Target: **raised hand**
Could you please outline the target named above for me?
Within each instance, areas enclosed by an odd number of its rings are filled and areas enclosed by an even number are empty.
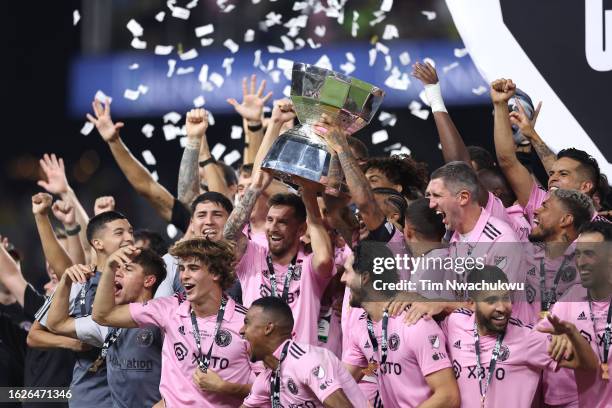
[[[52,210],[54,215],[64,226],[69,227],[74,227],[76,223],[76,217],[74,208],[71,203],[66,201],[59,200],[52,204]]]
[[[490,93],[493,104],[507,104],[511,97],[515,96],[516,86],[511,79],[502,79],[504,78],[492,81]]]
[[[288,99],[283,99],[281,100],[274,101],[274,106],[272,112],[271,119],[274,123],[281,124],[293,120],[296,116],[292,102]]]
[[[539,103],[535,111],[532,119],[530,120],[527,114],[519,100],[515,97],[515,104],[519,110],[518,112],[514,111],[510,112],[510,120],[511,124],[517,126],[522,134],[529,139],[533,137],[535,133],[534,127],[542,105],[542,102]]]
[[[235,99],[231,98],[227,99],[227,102],[232,105],[241,116],[248,121],[255,122],[260,122],[262,119],[263,107],[272,95],[272,92],[268,92],[264,97],[263,95],[267,81],[263,79],[259,87],[255,92],[256,84],[256,76],[254,73],[250,79],[250,88],[247,90],[247,78],[243,78],[242,84],[243,92],[243,101],[239,104]]]
[[[36,193],[32,198],[32,210],[33,214],[38,215],[45,215],[48,211],[52,204],[52,200],[53,200],[51,195],[47,193]]]
[[[91,265],[76,264],[66,269],[64,275],[62,275],[62,279],[70,279],[74,283],[86,283],[89,279],[93,277],[95,273],[95,266]]]
[[[323,138],[331,149],[338,153],[349,150],[349,148],[346,134],[332,118],[325,114],[322,114],[318,122],[313,127],[314,132]]]
[[[111,117],[110,105],[111,101],[107,97],[106,103],[102,104],[96,99],[91,103],[95,114],[95,117],[88,113],[86,116],[89,121],[94,124],[105,142],[110,142],[119,138],[119,129],[123,127],[125,123],[119,122],[114,124]]]
[[[136,247],[132,245],[127,245],[129,246],[122,247],[110,255],[107,261],[107,265],[111,268],[117,268],[121,266],[126,265],[131,263],[133,258],[140,254],[141,249]]]
[[[55,154],[44,154],[39,162],[41,168],[45,175],[46,180],[40,180],[36,183],[50,193],[59,195],[68,191],[69,187],[65,171],[64,163],[62,158],[57,158]]]
[[[547,317],[549,323],[550,323],[551,327],[541,326],[536,327],[538,331],[550,334],[559,336],[564,334],[568,334],[575,330],[575,325],[571,323],[566,321],[561,321],[556,315],[548,314]]]
[[[421,81],[425,85],[432,85],[438,83],[439,81],[436,70],[430,63],[424,63],[417,62],[412,66],[413,70],[412,75]]]
[[[209,124],[208,121],[208,114],[206,110],[201,108],[196,109],[192,109],[187,113],[186,118],[186,128],[187,136],[191,138],[202,138],[205,134]]]
[[[94,215],[97,215],[101,213],[109,211],[113,211],[115,208],[115,202],[114,197],[110,196],[103,196],[97,198],[94,205]]]

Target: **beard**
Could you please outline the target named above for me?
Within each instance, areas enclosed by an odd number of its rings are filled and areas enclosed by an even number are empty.
[[[506,320],[506,324],[502,327],[496,325],[492,322],[491,318],[485,316],[476,308],[476,319],[479,326],[485,328],[489,332],[500,334],[506,332],[507,324],[508,320]]]
[[[541,242],[545,242],[551,235],[552,237],[553,232],[551,228],[541,228],[540,226],[539,230],[533,231],[532,229],[532,231],[528,236],[529,241],[533,243]]]

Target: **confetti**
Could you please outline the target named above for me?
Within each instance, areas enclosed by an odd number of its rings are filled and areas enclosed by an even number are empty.
[[[174,124],[181,120],[181,114],[177,113],[179,112],[171,111],[164,115],[163,118],[164,123],[172,122]]]
[[[241,154],[236,150],[232,150],[231,152],[226,155],[223,159],[225,164],[227,165],[231,165],[241,158]]]
[[[222,10],[223,13],[228,13],[232,11],[233,9],[234,11],[235,6],[233,3],[232,5],[228,5],[225,9]]]
[[[272,54],[281,54],[285,52],[285,50],[281,48],[274,46],[268,46],[268,52]]]
[[[381,52],[382,53],[386,55],[389,53],[389,48],[382,43],[381,42],[377,42],[376,45],[376,50]]]
[[[326,54],[323,54],[315,64],[315,66],[326,69],[331,70],[333,70],[333,67],[329,58]]]
[[[425,105],[430,106],[430,103],[426,95],[426,93],[424,89],[419,93],[419,98],[422,100]]]
[[[298,49],[298,50],[304,47],[306,43],[305,42],[302,38],[296,38],[294,41],[296,45],[296,49]]]
[[[411,155],[411,150],[407,147],[402,145],[399,149],[397,149],[391,150],[390,155],[390,156],[399,155]]]
[[[391,70],[392,66],[392,58],[390,55],[386,55],[385,58],[385,66],[384,70],[387,71]]]
[[[454,50],[454,56],[457,58],[461,58],[466,56],[467,54],[468,56],[468,50],[465,48],[462,49],[456,48]]]
[[[180,133],[180,128],[171,124],[168,124],[163,126],[162,130],[163,130],[165,140],[168,141],[176,139],[176,138]]]
[[[283,42],[284,50],[286,51],[290,51],[294,49],[294,46],[293,41],[292,41],[286,36],[281,36],[281,41]]]
[[[147,43],[144,41],[142,41],[138,38],[133,38],[132,43],[131,41],[131,46],[136,49],[146,49],[146,47]]]
[[[445,74],[454,69],[458,67],[460,63],[455,61],[449,65],[443,67],[442,70]]]
[[[389,146],[384,147],[383,150],[386,152],[388,152],[393,150],[400,149],[402,145],[402,144],[398,142],[399,143],[395,143]]]
[[[324,37],[326,32],[326,28],[324,25],[320,25],[315,27],[315,35],[319,36],[320,37]]]
[[[231,75],[232,71],[232,65],[234,61],[234,58],[224,58],[223,62],[222,63],[222,68],[224,68],[226,77]]]
[[[400,90],[407,90],[410,84],[410,80],[407,73],[401,73],[397,68],[393,68],[390,76],[385,80],[385,85],[390,88]]]
[[[76,26],[80,20],[81,17],[79,12],[80,11],[75,9],[73,12],[73,26]]]
[[[351,33],[352,37],[356,37],[359,29],[359,25],[357,21],[359,14],[357,11],[353,11],[353,19],[351,27]]]
[[[112,98],[108,97],[103,91],[99,90],[98,90],[95,95],[95,99],[103,103],[106,103],[107,99],[112,102]]]
[[[400,63],[405,66],[409,64],[411,60],[410,56],[408,52],[402,52],[399,56]]]
[[[85,122],[83,126],[80,131],[80,133],[86,136],[90,134],[94,127],[94,124],[90,122]]]
[[[381,22],[386,18],[386,14],[382,11],[377,11],[373,13],[376,17],[376,18],[370,21],[368,25],[373,26]]]
[[[292,73],[293,61],[288,59],[282,58],[277,58],[276,63],[277,68],[283,71],[283,73],[288,80],[291,80]]]
[[[213,115],[210,111],[207,111],[208,116],[208,120],[209,126],[211,126],[215,125],[215,119]]]
[[[254,59],[253,66],[256,67],[260,65],[261,63],[261,50],[256,50],[254,53]]]
[[[422,104],[417,101],[413,100],[409,105],[409,110],[420,110],[422,106]]]
[[[378,118],[380,122],[381,122],[383,126],[388,126],[392,127],[395,126],[397,120],[397,116],[394,114],[388,113],[390,112],[381,111]]]
[[[204,47],[210,46],[214,41],[214,39],[204,38],[202,38],[201,41],[201,46]]]
[[[291,95],[291,87],[292,86],[288,85],[283,89],[283,95],[286,97],[290,97]]]
[[[378,144],[388,140],[389,137],[387,131],[383,129],[372,133],[372,144]]]
[[[201,95],[200,95],[193,100],[193,105],[197,108],[204,106],[205,102],[205,98]]]
[[[413,110],[412,109],[411,114],[423,120],[427,120],[429,116],[430,112],[428,109],[423,109],[425,110]]]
[[[219,159],[226,149],[226,146],[221,143],[217,143],[213,148],[211,151],[211,155],[216,159],[214,160],[219,160]]]
[[[209,78],[212,83],[218,88],[221,88],[224,82],[224,80],[223,76],[222,76],[216,72],[213,72],[210,76]]]
[[[193,0],[185,6],[187,7],[185,8],[191,9],[197,6],[199,1],[200,0]]]
[[[243,129],[241,126],[232,126],[231,131],[231,139],[242,139]]]
[[[389,12],[391,9],[393,5],[393,0],[383,0],[380,9],[380,11],[385,12]]]
[[[306,2],[302,2],[296,1],[293,6],[293,11],[299,11],[304,10],[308,8],[308,3]]]
[[[350,75],[355,70],[355,66],[352,62],[348,61],[345,63],[340,65],[340,69],[344,72],[345,75]]]
[[[152,177],[154,181],[158,181],[159,179],[159,177],[157,171],[153,171],[151,174]]]
[[[210,34],[214,32],[214,28],[213,24],[208,24],[203,26],[197,27],[195,29],[195,33],[196,37],[203,37]]]
[[[198,53],[195,48],[194,50],[193,48],[190,50],[179,55],[180,59],[184,61],[194,59],[198,57]]]
[[[178,232],[177,228],[172,224],[169,224],[166,231],[168,236],[170,239],[174,239],[177,236]]]
[[[423,61],[424,64],[428,63],[433,67],[434,67],[435,69],[436,65],[435,61],[430,58],[424,58]]]
[[[172,59],[170,59],[167,61],[168,65],[167,77],[170,78],[174,73],[175,68],[176,64],[176,60]]]
[[[129,66],[128,67],[129,70],[135,70],[139,68],[139,64],[138,63],[134,63]]]
[[[348,51],[345,55],[348,62],[350,62],[354,64],[356,61],[355,57],[354,57],[353,53],[349,52]]]
[[[144,159],[146,164],[151,166],[156,165],[156,160],[150,150],[144,150],[142,153],[143,159]]]
[[[140,84],[137,89],[143,95],[147,93],[149,89],[147,86]]]
[[[486,87],[481,85],[477,88],[473,88],[472,91],[474,94],[479,96],[485,94],[483,93],[487,92],[487,88]]]
[[[282,24],[282,16],[283,15],[272,12],[271,12],[266,15],[266,19],[265,24],[267,27],[271,27],[275,25],[279,25]]]
[[[383,36],[383,40],[391,40],[395,38],[399,38],[399,34],[398,30],[396,26],[391,24],[387,24],[384,31]]]
[[[198,81],[204,84],[205,83],[208,81],[208,66],[207,64],[203,64],[200,70],[198,77]]]
[[[187,143],[187,137],[182,137],[179,139],[179,143],[181,147],[181,148],[185,148]]]
[[[172,10],[172,16],[181,19],[186,20],[189,18],[190,14],[190,10],[189,10],[185,8],[175,6]]]
[[[435,11],[421,11],[421,15],[422,14],[430,21],[434,20],[435,19],[437,15]]]
[[[310,38],[308,38],[307,41],[308,45],[313,49],[317,49],[321,47],[321,45],[320,43],[316,43]]]
[[[134,37],[139,37],[143,35],[143,28],[136,20],[132,19],[127,23],[127,27]]]
[[[179,67],[176,72],[177,75],[184,75],[195,72],[194,71],[194,67],[192,66],[188,66],[190,67]]]
[[[252,42],[254,39],[255,31],[251,29],[249,29],[245,32],[244,37],[244,42]]]
[[[165,45],[157,45],[155,48],[154,53],[157,55],[169,55],[172,51],[174,47],[171,45],[163,46]]]
[[[159,22],[163,22],[166,13],[162,11],[155,15],[155,19]]]
[[[274,70],[269,73],[269,75],[274,83],[279,83],[280,81],[280,76],[281,72],[278,70]]]
[[[150,138],[153,136],[154,126],[148,123],[142,127],[141,131],[144,135],[145,137]]]
[[[232,53],[236,53],[239,49],[239,46],[231,39],[227,39],[223,44],[225,47],[229,49]]]
[[[377,55],[377,52],[375,48],[373,48],[369,50],[369,66],[373,66],[375,63]]]

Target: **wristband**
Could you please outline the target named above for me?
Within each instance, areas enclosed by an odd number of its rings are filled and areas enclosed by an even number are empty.
[[[263,127],[263,123],[261,122],[256,123],[258,124],[252,125],[247,123],[247,129],[252,132],[256,132],[262,129]]]
[[[441,92],[441,88],[439,82],[438,83],[425,85],[425,93],[428,101],[429,101],[432,112],[447,112],[444,103]]]
[[[213,158],[215,157],[211,157],[207,159],[199,162],[199,166],[202,168],[210,164],[215,163],[216,163],[216,160]]]
[[[72,229],[65,229],[65,234],[69,236],[73,236],[77,235],[81,231],[81,227],[80,224],[78,224]]]

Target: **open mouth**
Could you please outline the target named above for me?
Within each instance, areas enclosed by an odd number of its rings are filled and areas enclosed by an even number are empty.
[[[271,241],[277,243],[281,242],[282,241],[282,237],[278,235],[272,234],[273,235],[269,235],[270,242]]]
[[[188,294],[192,291],[195,286],[194,284],[190,283],[183,283],[183,286],[187,294]]]
[[[503,315],[499,315],[497,316],[495,315],[491,317],[492,321],[497,324],[503,324],[507,322],[507,316]]]
[[[203,235],[206,236],[213,236],[217,234],[217,230],[212,228],[207,228],[203,230]]]
[[[533,222],[534,226],[538,226],[540,223],[539,219],[534,217]]]
[[[436,214],[442,216],[442,221],[444,224],[448,224],[448,219],[447,221],[446,213],[440,210],[436,210]]]
[[[549,191],[551,191],[558,190],[559,188],[559,187],[555,185],[551,185],[550,187],[549,185]]]
[[[122,284],[120,282],[116,281],[115,280],[114,286],[115,284],[115,296],[119,295],[121,292],[123,288]]]

